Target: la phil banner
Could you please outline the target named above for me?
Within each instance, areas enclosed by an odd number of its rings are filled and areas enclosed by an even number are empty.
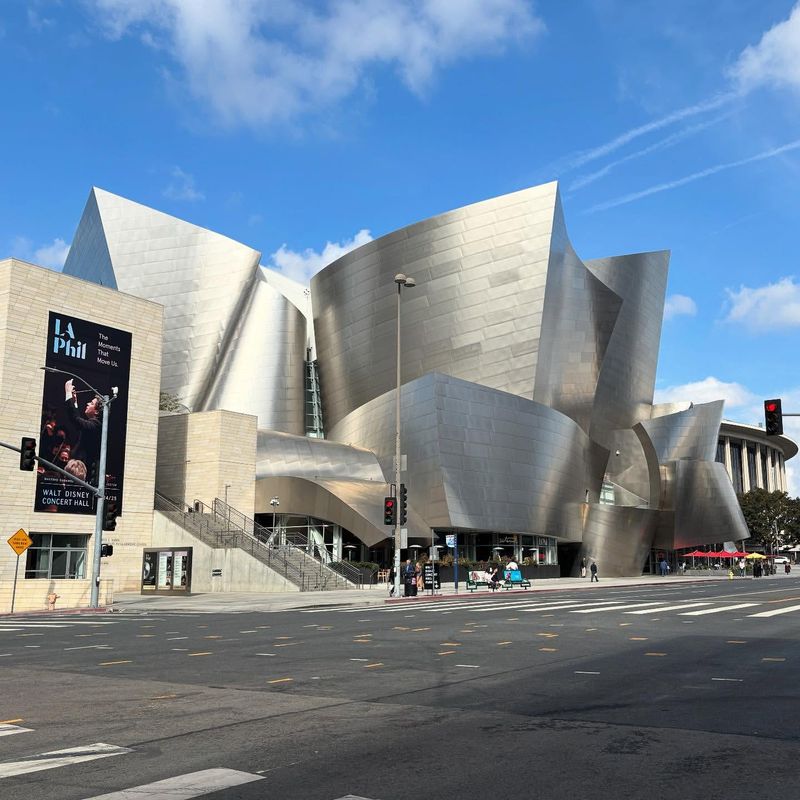
[[[39,455],[78,477],[96,485],[100,451],[103,405],[89,385],[104,395],[112,396],[112,387],[117,387],[117,399],[111,403],[107,444],[106,497],[117,502],[120,514],[122,509],[131,345],[131,333],[51,311],[49,316],[46,365],[64,372],[45,372],[39,445]],[[91,515],[97,511],[93,494],[52,470],[47,470],[39,465],[34,511]]]

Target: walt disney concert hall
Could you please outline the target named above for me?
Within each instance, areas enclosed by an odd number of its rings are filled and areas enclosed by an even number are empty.
[[[597,559],[606,574],[638,574],[651,552],[749,537],[726,467],[715,459],[724,402],[664,406],[652,404],[669,262],[667,251],[582,260],[570,243],[555,182],[459,208],[382,236],[346,254],[314,276],[308,288],[260,264],[260,252],[228,238],[99,189],[92,190],[64,269],[66,273],[164,305],[162,389],[190,413],[223,409],[257,417],[254,507],[240,510],[254,517],[276,511],[269,501],[279,496],[281,511],[324,521],[351,533],[373,555],[389,560],[392,529],[383,524],[383,501],[394,475],[397,273],[413,276],[417,286],[402,290],[402,449],[408,460],[403,479],[409,491],[408,539],[429,545],[433,535],[458,534],[460,553],[479,560],[500,548],[518,557],[530,550],[542,565],[557,565],[568,575],[583,558]]]

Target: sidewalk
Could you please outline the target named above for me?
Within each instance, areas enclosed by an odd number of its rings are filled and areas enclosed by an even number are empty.
[[[143,595],[136,593],[122,593],[115,595],[113,610],[131,612],[186,611],[213,613],[252,612],[270,612],[307,609],[379,605],[401,603],[415,604],[456,599],[490,599],[522,594],[533,595],[568,590],[596,591],[616,587],[646,587],[713,582],[728,582],[727,573],[701,577],[693,576],[672,576],[665,578],[647,575],[622,578],[601,578],[600,582],[590,583],[588,578],[562,578],[534,581],[530,590],[499,590],[494,593],[484,588],[469,593],[461,582],[456,596],[453,584],[446,584],[433,596],[426,594],[411,598],[388,598],[388,590],[385,584],[359,590],[346,590],[327,592],[253,593],[212,593],[173,597]],[[768,582],[794,576],[776,575],[759,579]],[[734,581],[751,580],[736,577]]]

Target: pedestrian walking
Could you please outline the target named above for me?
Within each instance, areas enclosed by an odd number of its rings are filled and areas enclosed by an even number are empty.
[[[389,571],[388,579],[389,591],[389,597],[393,597],[395,592],[395,581],[396,571],[394,565],[392,565]]]
[[[593,561],[590,568],[591,576],[590,583],[595,581],[599,582],[598,574],[598,569],[596,563]]]

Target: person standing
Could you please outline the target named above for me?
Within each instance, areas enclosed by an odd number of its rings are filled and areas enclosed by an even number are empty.
[[[580,573],[581,578],[585,578],[587,575],[587,564],[585,556],[582,560],[581,564]]]
[[[410,559],[407,559],[403,568],[402,573],[404,588],[404,596],[408,597],[412,596],[416,589],[416,570]]]
[[[591,576],[590,583],[595,581],[599,582],[598,574],[598,569],[596,563],[593,561],[590,568]]]
[[[388,577],[389,593],[389,597],[393,597],[395,590],[395,585],[394,587],[396,571],[393,563],[390,569]]]

